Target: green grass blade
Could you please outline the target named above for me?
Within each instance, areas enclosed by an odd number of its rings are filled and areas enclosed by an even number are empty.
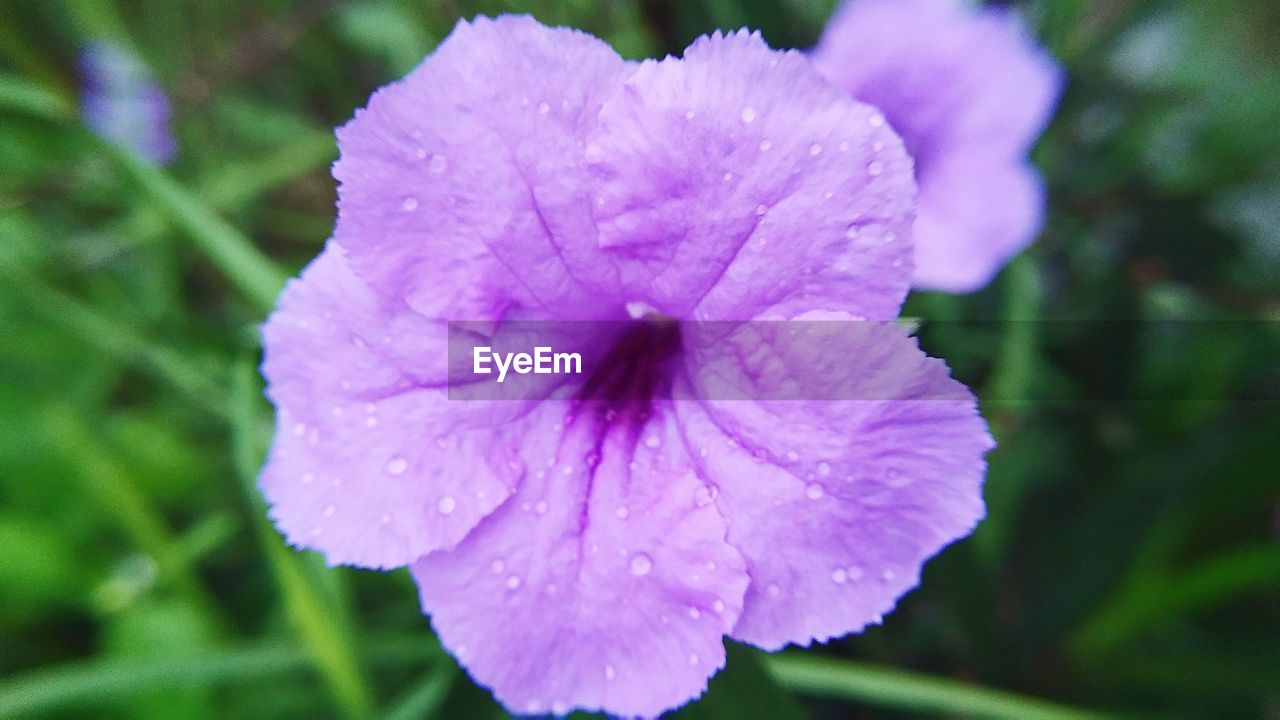
[[[433,717],[445,701],[458,676],[456,666],[448,659],[438,663],[403,697],[393,704],[393,708],[385,715],[385,720],[422,720]]]
[[[781,655],[768,658],[766,666],[782,685],[800,693],[856,701],[879,706],[921,712],[929,712],[995,720],[1099,720],[1114,716],[1099,712],[1076,709],[1003,691],[979,687],[951,680],[853,662],[799,655]]]
[[[259,405],[261,401],[252,364],[246,361],[236,367],[233,379],[233,400],[236,411],[232,429],[232,450],[235,463],[258,535],[280,590],[285,608],[296,632],[305,645],[331,692],[350,718],[368,718],[372,712],[372,700],[356,657],[350,630],[351,624],[340,606],[326,599],[303,565],[301,557],[289,550],[267,519],[267,509],[257,490],[256,481],[262,458]]]
[[[178,227],[185,231],[218,268],[251,299],[260,310],[270,311],[287,278],[249,239],[174,180],[163,170],[130,152],[104,143],[108,151],[139,187]]]
[[[75,662],[36,670],[0,681],[0,717],[11,718],[76,707],[95,707],[144,692],[172,687],[186,687],[252,681],[311,671],[313,664],[310,651],[281,641],[258,644],[227,648],[186,658],[181,661],[113,658]],[[400,665],[422,661],[436,654],[430,644],[397,638],[370,643],[364,656],[370,663]]]

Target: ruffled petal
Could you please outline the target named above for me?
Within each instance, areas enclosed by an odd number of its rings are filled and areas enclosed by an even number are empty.
[[[681,428],[692,455],[700,459],[700,471],[718,490],[717,505],[731,523],[728,539],[746,558],[751,581],[742,616],[731,636],[770,649],[843,635],[878,621],[918,580],[921,565],[948,543],[969,533],[983,513],[981,486],[985,470],[984,454],[993,446],[970,391],[950,378],[943,362],[926,357],[913,340],[893,323],[819,322],[810,336],[791,332],[806,323],[748,324],[738,333],[718,339],[722,358],[752,355],[753,363],[716,362],[706,347],[700,368],[689,369],[684,392],[703,401],[677,403]],[[780,387],[792,398],[758,403],[711,394],[706,377],[722,377],[736,367],[759,397],[776,397]]]
[[[545,403],[528,419],[520,453],[530,471],[517,494],[453,549],[429,554],[412,566],[424,607],[441,639],[476,679],[515,712],[564,712],[576,707],[626,716],[654,716],[703,692],[708,677],[724,664],[723,636],[735,625],[747,581],[741,556],[724,541],[726,526],[675,433],[668,409],[659,408],[643,427],[619,422],[603,408],[565,417],[566,404]]]
[[[620,280],[628,300],[645,302],[673,317],[746,319],[784,307],[824,306],[882,320],[896,316],[911,276],[910,237],[914,192],[910,160],[880,114],[827,84],[800,53],[771,51],[757,34],[737,33],[698,39],[682,58],[643,63],[620,92],[604,103],[599,123],[586,148],[596,200],[592,208],[604,253],[620,270]]]
[[[527,307],[546,317],[594,318],[613,307],[614,270],[598,258],[582,166],[582,140],[594,124],[603,95],[615,90],[630,66],[602,41],[578,31],[548,28],[525,16],[461,22],[439,48],[406,78],[376,91],[367,107],[337,133],[341,158],[333,168],[340,185],[336,239],[349,251],[353,267],[380,292],[405,298],[409,305],[429,317],[464,320],[501,318],[506,312]]]
[[[277,407],[276,436],[259,482],[277,525],[293,545],[321,551],[330,563],[386,568],[405,565],[428,551],[453,545],[509,495],[520,475],[500,450],[510,441],[510,419],[523,411],[523,403],[450,403],[446,395],[446,339],[444,323],[427,321],[403,304],[378,298],[348,267],[341,247],[331,243],[287,289],[263,330],[268,395]]]

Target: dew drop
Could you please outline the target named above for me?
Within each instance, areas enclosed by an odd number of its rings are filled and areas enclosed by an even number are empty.
[[[519,588],[521,584],[521,581],[519,577],[515,575],[512,575],[507,578],[506,585],[508,588],[513,590]]]
[[[629,515],[629,509],[624,506],[618,508],[615,512],[616,517],[621,520],[626,519]]]
[[[776,583],[772,583],[768,585],[767,590],[768,594],[772,597],[777,597],[781,594],[781,590],[780,586]]]
[[[604,675],[607,680],[613,680],[616,676],[616,670],[614,666],[610,664],[607,664],[604,669]]]
[[[392,520],[391,516],[388,514],[383,514],[380,518],[380,523],[383,525],[389,525]]]
[[[425,159],[428,153],[425,148],[418,147],[415,152],[415,156],[420,160]]]
[[[810,156],[815,156],[819,155],[822,151],[822,146],[818,143],[814,143],[810,145],[808,152]]]
[[[328,518],[333,516],[336,511],[335,505],[329,505],[324,508],[323,513],[324,517]]]
[[[838,146],[839,151],[844,152],[848,152],[850,145],[848,141],[841,141]]]
[[[895,579],[896,575],[895,571],[891,569],[887,569],[882,572],[882,581],[889,582]]]
[[[407,469],[408,463],[403,457],[396,456],[389,460],[386,467],[387,472],[393,475],[399,475],[404,473]]]
[[[307,473],[301,476],[301,484],[311,484],[315,479],[315,475],[312,473]]]
[[[721,179],[725,182],[730,182],[733,180],[734,176],[732,172],[725,172]]]
[[[762,216],[767,213],[768,209],[765,205],[762,204],[757,206],[755,211],[757,216]]]
[[[868,123],[872,128],[880,127],[885,124],[885,119],[883,115],[879,113],[873,113],[868,118]]]
[[[868,175],[874,177],[880,175],[883,171],[884,167],[882,161],[874,160],[868,164],[867,169]]]
[[[688,614],[691,619],[696,619],[700,618],[701,614],[700,610],[695,607],[690,607],[688,610]]]
[[[568,707],[564,701],[554,701],[551,706],[552,713],[558,715],[563,715],[567,713]]]
[[[658,448],[661,444],[661,439],[656,435],[651,435],[646,438],[644,442],[645,446],[651,449]]]
[[[695,114],[693,110],[689,110],[684,113],[684,118],[687,120],[692,120]]]
[[[846,230],[845,235],[847,239],[852,240],[858,236],[859,230],[857,225],[855,224],[849,226]]]
[[[539,114],[546,115],[549,113],[551,108],[548,102],[542,101],[538,106],[538,110]]]
[[[713,609],[714,609],[716,613],[723,613],[725,609],[725,605],[723,601],[719,600],[716,600],[713,605]]]
[[[708,560],[706,564],[706,568],[710,571],[714,571],[717,567],[716,562],[712,560]]]
[[[539,515],[544,514],[548,511],[548,503],[544,500],[537,502],[534,507],[534,511]]]
[[[838,568],[832,572],[831,577],[836,584],[844,584],[847,580],[847,574],[845,570],[841,568]]]
[[[859,580],[864,576],[864,572],[862,568],[858,566],[852,566],[847,569],[847,575],[850,581],[855,582]]]
[[[307,426],[303,423],[297,423],[293,428],[292,432],[295,437],[302,437],[307,431]]]
[[[811,500],[819,500],[824,496],[825,492],[824,487],[820,484],[815,482],[807,485],[806,490],[806,496]]]
[[[630,559],[630,571],[633,576],[641,577],[649,574],[652,569],[653,561],[647,554],[642,553],[638,553]]]
[[[405,212],[412,212],[418,208],[419,202],[415,197],[405,197],[401,204],[401,209]]]
[[[756,110],[753,107],[747,106],[742,109],[740,115],[741,121],[748,124],[753,122],[757,116]]]
[[[771,141],[767,139],[760,140],[759,147],[760,151],[767,151],[771,149],[773,145]]]
[[[799,460],[799,455],[797,451],[791,450],[786,453],[786,458],[790,461],[794,462]]]
[[[440,514],[445,515],[451,514],[456,508],[456,500],[451,496],[445,496],[440,499],[437,504],[437,509]]]
[[[818,474],[822,476],[828,476],[831,472],[831,468],[830,464],[824,461],[819,463],[817,467]]]
[[[501,559],[496,559],[492,561],[490,566],[491,570],[494,574],[501,574],[505,569],[505,562]]]

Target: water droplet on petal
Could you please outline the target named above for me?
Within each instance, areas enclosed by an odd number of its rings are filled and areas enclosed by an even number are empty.
[[[387,472],[393,475],[398,475],[402,474],[407,470],[408,464],[406,460],[403,457],[395,456],[388,461],[386,468]]]
[[[695,490],[694,494],[695,504],[701,508],[713,502],[716,498],[718,494],[718,489],[713,486],[708,486],[704,485]]]
[[[438,501],[437,508],[438,512],[443,515],[450,515],[456,508],[456,502],[454,498],[450,496],[445,496]]]
[[[695,607],[690,607],[688,610],[688,614],[691,619],[696,619],[700,618],[701,614],[700,610]]]
[[[624,506],[618,508],[615,512],[615,516],[619,519],[626,519],[629,515],[629,509]]]
[[[740,116],[742,123],[751,123],[755,120],[757,115],[756,111],[753,107],[747,106],[741,110]]]
[[[548,503],[544,500],[537,502],[534,507],[534,511],[538,514],[545,514],[548,510]]]
[[[877,112],[871,114],[868,118],[868,124],[872,127],[879,127],[883,125],[885,121],[884,116]]]
[[[380,518],[380,523],[384,525],[389,525],[392,520],[391,516],[388,514],[383,514]]]
[[[651,435],[646,438],[644,442],[645,446],[651,449],[658,448],[661,444],[661,439],[656,435]]]
[[[494,574],[501,574],[505,569],[505,562],[501,559],[494,559],[491,564],[491,569]]]
[[[889,582],[895,579],[896,575],[895,571],[891,569],[887,569],[883,571],[882,576],[883,581]]]
[[[768,594],[772,597],[778,597],[781,593],[781,589],[779,585],[775,583],[768,584],[767,590]]]
[[[873,177],[880,175],[884,169],[883,163],[877,160],[872,160],[867,167],[867,174]]]
[[[760,140],[759,147],[760,151],[767,151],[771,149],[773,145],[771,141],[767,139]]]
[[[545,115],[549,113],[551,108],[548,102],[542,101],[538,106],[538,110],[539,114]]]
[[[768,209],[765,205],[762,204],[757,206],[756,211],[755,210],[757,216],[762,216],[767,213]]]
[[[420,202],[414,197],[405,197],[401,204],[401,209],[405,212],[412,212],[418,208]]]
[[[812,143],[809,148],[809,156],[815,156],[819,155],[822,151],[822,146],[818,143]]]
[[[323,514],[325,518],[331,517],[335,514],[336,510],[335,505],[328,505],[323,509]]]
[[[815,482],[807,485],[806,490],[806,496],[812,500],[819,500],[825,495],[825,488],[820,484]]]
[[[855,582],[859,580],[863,577],[864,573],[863,569],[858,566],[850,566],[847,570],[847,576],[851,582]]]
[[[695,666],[699,663],[699,656],[695,653],[691,653],[689,656],[689,661],[690,665]]]
[[[295,437],[302,437],[307,431],[307,426],[303,423],[297,423],[293,428],[292,432]]]
[[[519,588],[521,581],[519,577],[515,575],[512,575],[507,578],[506,585],[508,588],[513,590]]]
[[[832,572],[831,577],[836,584],[844,584],[847,579],[847,574],[845,570],[841,568],[838,568]]]
[[[714,609],[716,613],[720,613],[724,612],[725,608],[725,604],[720,600],[716,600],[713,605],[713,609]]]
[[[616,676],[616,670],[614,666],[610,664],[607,664],[604,669],[604,675],[607,680],[613,680]]]
[[[794,462],[799,459],[799,455],[797,451],[791,450],[786,453],[786,458],[790,461]]]
[[[841,141],[838,146],[839,151],[844,152],[848,152],[850,145],[848,141]]]
[[[831,468],[830,464],[824,461],[819,463],[817,467],[818,474],[822,476],[828,476],[831,472]]]
[[[653,563],[651,557],[643,553],[638,553],[631,558],[630,565],[630,570],[632,575],[639,577],[647,575],[651,571]]]
[[[725,182],[729,182],[733,180],[734,176],[732,172],[725,172],[721,179]]]
[[[306,473],[301,476],[301,480],[302,484],[311,484],[315,479],[315,475],[312,473]]]
[[[415,156],[420,160],[425,159],[428,153],[426,149],[420,147],[415,150]]]

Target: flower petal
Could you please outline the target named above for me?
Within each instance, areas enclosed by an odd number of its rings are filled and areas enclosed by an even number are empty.
[[[566,403],[544,403],[529,419],[521,453],[530,471],[517,494],[453,549],[430,554],[413,565],[424,607],[441,639],[476,678],[514,711],[563,713],[573,707],[602,710],[622,716],[654,716],[703,692],[708,676],[724,664],[723,636],[736,622],[747,581],[741,556],[724,541],[725,525],[682,448],[666,410],[658,410],[643,429],[612,423],[589,406],[585,415],[565,417]]]
[[[1044,188],[1038,173],[1026,163],[995,159],[980,152],[957,152],[938,159],[920,181],[920,208],[916,225],[918,241],[915,250],[915,285],[958,292],[973,291],[985,286],[1005,263],[1035,239],[1044,219]]]
[[[614,91],[630,66],[602,41],[578,31],[546,28],[528,17],[507,16],[460,23],[439,48],[405,79],[382,88],[337,135],[341,157],[333,171],[340,184],[336,240],[350,251],[353,267],[381,292],[404,297],[410,306],[430,317],[460,320],[497,319],[511,308],[534,307],[549,317],[596,317],[614,285],[612,267],[599,261],[581,166],[581,141],[595,121],[603,94]]]
[[[681,58],[643,63],[620,92],[607,100],[585,151],[595,180],[594,215],[604,253],[618,266],[627,299],[645,302],[673,317],[746,319],[782,305],[808,308],[824,305],[872,318],[894,318],[907,289],[911,272],[909,242],[915,192],[910,161],[879,113],[827,84],[800,53],[771,51],[757,34],[740,33],[698,39]]]
[[[991,9],[976,11],[955,0],[852,0],[832,19],[812,56],[815,66],[834,83],[856,98],[879,108],[901,135],[916,164],[916,175],[921,189],[915,237],[916,287],[966,293],[984,286],[1009,257],[1032,242],[1041,227],[1044,196],[1024,157],[1049,120],[1063,83],[1061,68],[1005,11]]]
[[[819,323],[819,337],[798,339],[785,330],[795,323],[777,323],[776,335],[755,322],[739,337],[720,338],[725,354],[740,354],[747,345],[774,359],[742,370],[773,384],[788,378],[812,399],[757,402],[711,400],[677,403],[682,431],[689,447],[697,449],[703,475],[718,487],[717,505],[732,522],[728,539],[746,558],[751,581],[742,617],[731,636],[770,649],[840,636],[877,621],[917,582],[922,563],[950,542],[968,533],[984,512],[980,490],[985,468],[983,454],[993,446],[968,390],[950,378],[944,364],[921,353],[912,339],[893,323]],[[686,392],[697,396],[700,379],[696,368],[686,378]],[[724,373],[726,363],[708,363],[709,373]]]
[[[386,568],[405,565],[428,551],[453,545],[508,496],[519,475],[499,450],[511,441],[510,418],[523,410],[523,403],[448,403],[442,384],[445,378],[445,329],[443,323],[428,321],[401,304],[379,298],[348,267],[341,247],[331,243],[287,289],[263,330],[268,394],[278,408],[275,441],[259,482],[278,526],[293,545],[323,551],[328,562]]]

